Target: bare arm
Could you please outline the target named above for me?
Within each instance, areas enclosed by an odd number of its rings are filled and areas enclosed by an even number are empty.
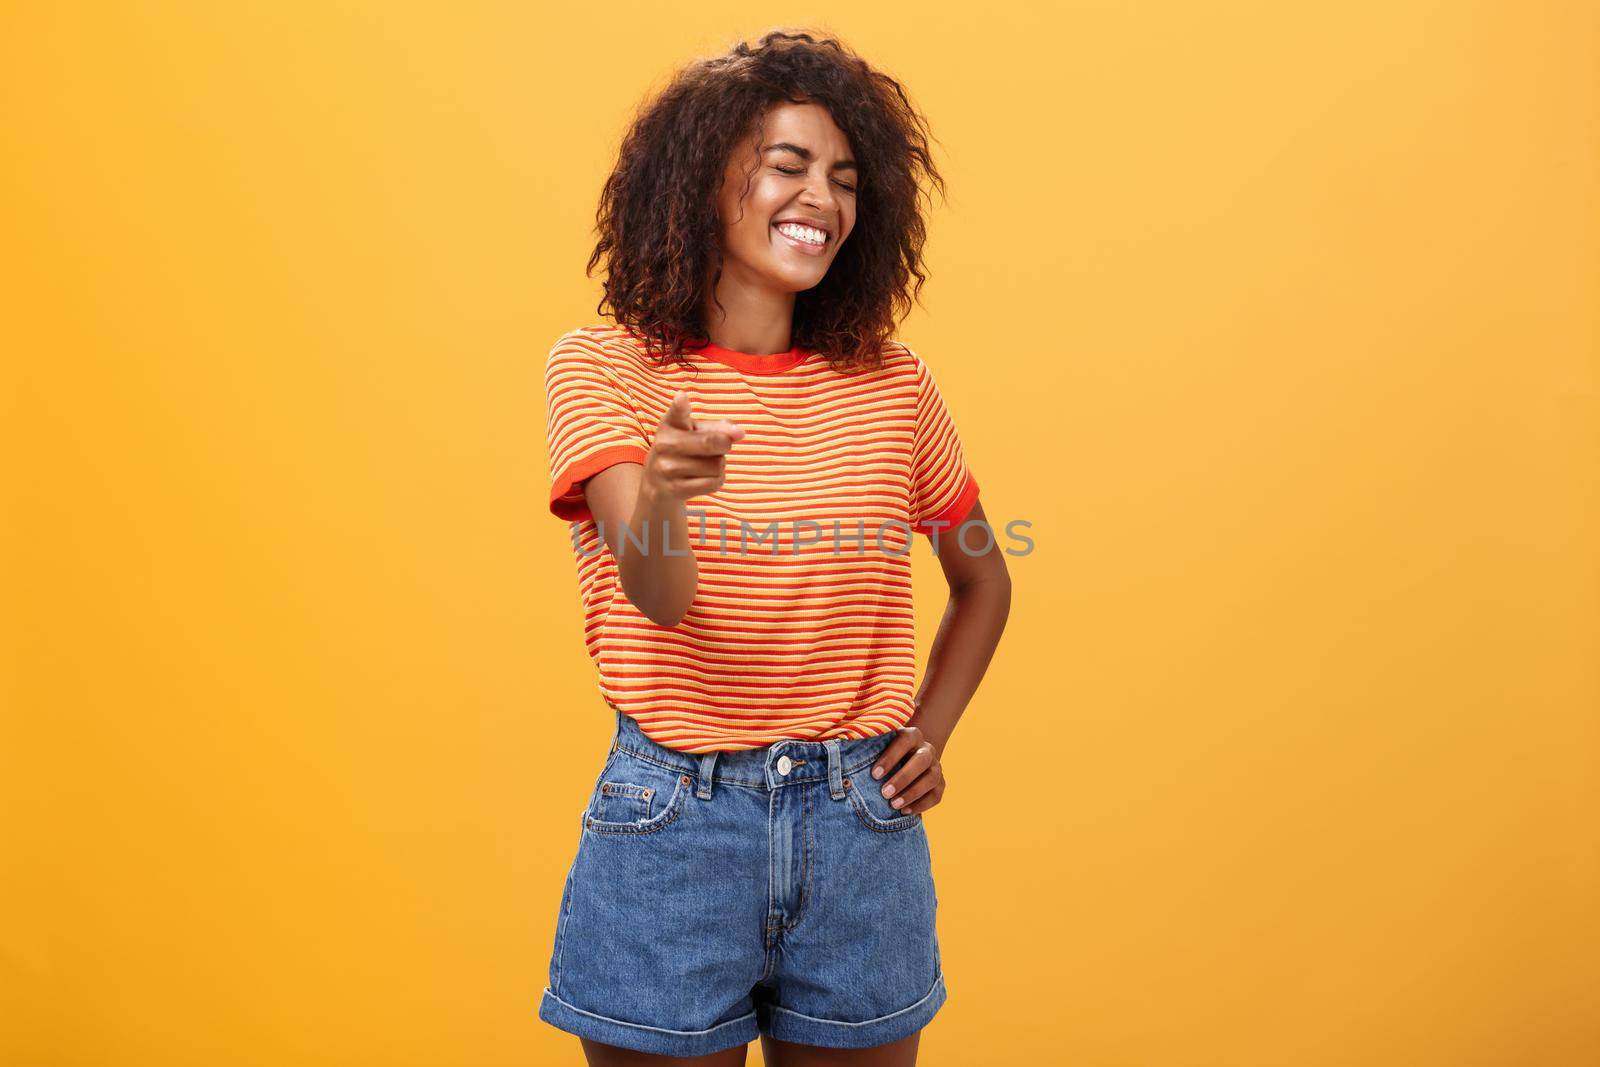
[[[664,501],[644,490],[641,464],[624,462],[608,467],[584,482],[584,495],[600,527],[605,543],[617,561],[623,592],[638,609],[658,625],[671,626],[682,619],[697,590],[698,568],[693,552],[688,551],[687,514],[684,502]],[[664,529],[672,555],[662,551],[660,544]],[[623,526],[627,525],[632,535],[624,539]]]
[[[686,500],[720,489],[725,476],[725,454],[745,432],[733,422],[719,421],[696,424],[690,417],[688,398],[680,392],[662,419],[645,464],[617,463],[588,478],[582,485],[586,501],[599,526],[605,544],[617,561],[623,592],[640,611],[660,626],[674,627],[686,613],[697,591],[698,564],[690,547]]]
[[[968,554],[957,541],[956,528],[948,528],[939,534],[937,554],[951,592],[947,608],[931,647],[926,671],[914,702],[916,709],[907,725],[917,726],[941,754],[959,719],[977,689],[997,647],[1010,610],[1011,582],[997,538],[983,554]],[[980,502],[975,502],[966,521],[986,519]],[[968,544],[983,544],[975,531],[967,537]]]

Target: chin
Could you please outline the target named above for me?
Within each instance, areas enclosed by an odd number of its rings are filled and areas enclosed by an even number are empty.
[[[785,278],[780,280],[780,285],[783,289],[794,292],[800,292],[809,290],[821,283],[826,274],[820,274],[814,277],[796,278]]]
[[[818,284],[826,276],[828,264],[824,263],[817,269],[799,271],[778,269],[770,272],[769,276],[791,288],[798,290],[811,288]]]

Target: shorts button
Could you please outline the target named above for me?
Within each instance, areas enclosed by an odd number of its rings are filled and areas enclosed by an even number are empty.
[[[793,764],[790,758],[786,754],[777,761],[777,769],[780,774],[786,776],[792,768]]]

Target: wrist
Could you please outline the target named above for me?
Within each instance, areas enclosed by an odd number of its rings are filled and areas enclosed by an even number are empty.
[[[935,759],[941,758],[948,740],[947,736],[920,720],[915,716],[905,724],[909,727],[916,727],[921,731],[923,740],[932,744],[935,750]]]

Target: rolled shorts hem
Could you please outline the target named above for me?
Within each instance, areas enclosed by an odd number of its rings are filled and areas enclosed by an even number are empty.
[[[926,1026],[948,997],[942,969],[927,994],[922,999],[900,1010],[874,1019],[857,1022],[844,1022],[820,1019],[774,1005],[766,1007],[772,1013],[763,1031],[778,1040],[834,1048],[866,1048],[890,1043],[904,1038]]]
[[[545,987],[538,1011],[539,1018],[561,1030],[608,1044],[633,1050],[682,1057],[704,1055],[747,1044],[759,1037],[756,1015],[752,1012],[704,1030],[690,1031],[668,1029],[621,1021],[579,1009],[556,996],[549,987]]]

